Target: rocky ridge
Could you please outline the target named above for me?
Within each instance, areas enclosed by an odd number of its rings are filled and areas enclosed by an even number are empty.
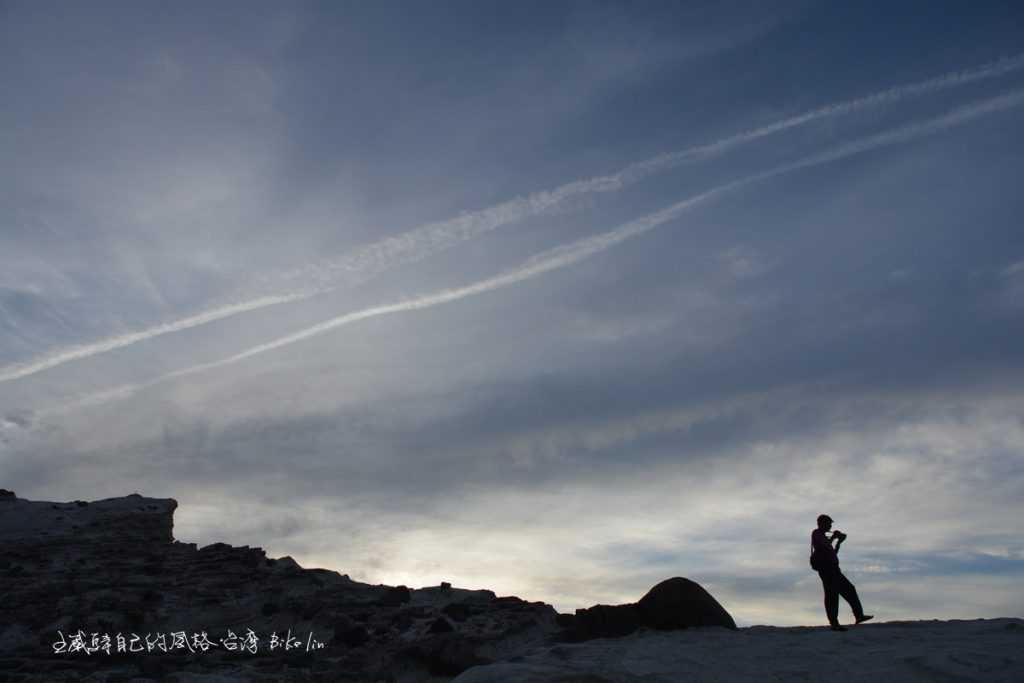
[[[325,681],[385,681],[389,683],[448,681],[471,667],[514,659],[537,647],[631,632],[642,627],[674,628],[714,623],[736,628],[727,612],[695,583],[679,578],[660,583],[661,598],[624,606],[600,606],[561,616],[548,604],[444,585],[421,588],[364,584],[332,570],[302,568],[291,557],[269,558],[261,548],[216,543],[203,547],[173,539],[174,500],[149,498],[136,494],[120,498],[62,503],[24,500],[0,488],[0,656],[0,680],[21,681]],[[702,605],[690,618],[677,612],[691,612],[695,599]]]

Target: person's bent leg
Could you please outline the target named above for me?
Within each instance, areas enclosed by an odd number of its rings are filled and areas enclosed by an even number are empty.
[[[848,602],[854,614],[856,620],[859,622],[864,620],[864,612],[854,585],[837,569],[836,584],[836,589],[841,596]]]

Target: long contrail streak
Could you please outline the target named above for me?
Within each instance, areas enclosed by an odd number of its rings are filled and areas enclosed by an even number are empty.
[[[653,175],[665,172],[684,164],[713,158],[741,145],[828,117],[841,115],[1008,74],[1024,68],[1024,53],[999,60],[976,68],[952,72],[924,81],[896,86],[860,98],[832,104],[702,145],[661,155],[629,165],[612,174],[570,182],[552,190],[538,192],[440,222],[430,223],[362,247],[342,257],[263,278],[264,286],[277,292],[238,303],[226,304],[192,316],[93,343],[67,348],[45,357],[0,368],[0,382],[15,380],[70,362],[110,351],[166,334],[184,330],[268,306],[297,301],[332,291],[341,286],[363,282],[390,268],[415,262],[500,227],[550,212],[574,197],[617,191]],[[286,282],[300,281],[300,286],[287,292]]]
[[[549,249],[530,258],[519,267],[496,276],[467,285],[348,313],[225,358],[193,366],[165,374],[143,383],[127,385],[89,395],[60,407],[51,412],[62,412],[130,396],[141,390],[169,380],[217,368],[301,341],[348,324],[373,317],[427,308],[502,288],[576,263],[633,237],[639,236],[673,220],[694,206],[751,184],[798,170],[839,160],[876,149],[910,141],[975,119],[981,116],[1001,111],[1024,104],[1024,90],[1018,90],[955,109],[940,117],[906,125],[874,135],[752,175],[721,185],[624,224],[608,232]]]

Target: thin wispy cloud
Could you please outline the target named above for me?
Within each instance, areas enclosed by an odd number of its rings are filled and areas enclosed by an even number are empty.
[[[718,186],[626,223],[610,231],[555,247],[533,256],[520,266],[498,275],[460,287],[448,289],[393,303],[376,306],[345,314],[222,359],[192,366],[165,374],[145,382],[125,385],[106,391],[94,393],[40,414],[59,413],[130,397],[140,391],[171,380],[227,366],[310,338],[352,323],[380,316],[425,309],[492,291],[529,280],[549,272],[572,265],[634,237],[647,233],[678,218],[687,211],[698,205],[753,184],[791,172],[837,161],[874,150],[915,140],[974,120],[986,115],[1004,111],[1024,104],[1024,90],[1017,90],[956,108],[941,116],[909,124],[870,136]]]
[[[365,246],[341,257],[307,265],[301,268],[259,278],[241,301],[226,304],[183,318],[92,343],[66,348],[36,359],[0,368],[0,382],[18,380],[73,361],[87,358],[266,307],[295,302],[364,282],[390,269],[419,261],[462,242],[478,237],[496,229],[553,211],[572,199],[590,194],[615,192],[659,173],[667,172],[684,164],[712,159],[742,145],[829,117],[839,116],[1009,74],[1024,68],[1024,55],[1015,55],[975,68],[956,71],[923,81],[895,86],[863,97],[831,104],[712,142],[633,163],[611,174],[573,181],[551,190],[534,193],[447,220],[428,224]]]

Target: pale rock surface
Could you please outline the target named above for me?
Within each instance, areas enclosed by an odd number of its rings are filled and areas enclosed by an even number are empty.
[[[718,627],[668,632],[642,629],[624,637],[592,640],[582,643],[545,646],[507,661],[472,668],[455,678],[454,683],[655,683],[799,681],[828,681],[832,683],[895,683],[925,681],[976,681],[1014,683],[1024,682],[1024,620],[1004,619],[872,623],[857,626],[842,634],[823,628],[754,626],[733,631]]]

